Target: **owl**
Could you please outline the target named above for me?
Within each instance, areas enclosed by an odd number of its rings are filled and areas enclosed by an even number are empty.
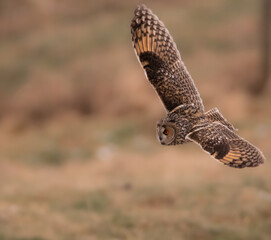
[[[251,167],[255,167],[264,162],[264,157],[260,150],[236,134],[236,129],[222,115],[216,107],[206,112],[205,112],[203,103],[198,91],[191,77],[182,60],[179,52],[169,32],[165,26],[152,11],[144,5],[139,5],[135,10],[131,25],[132,43],[139,61],[145,72],[148,79],[158,94],[167,112],[167,116],[158,121],[157,126],[157,137],[162,145],[174,145],[192,142],[199,144],[203,150],[207,152],[217,160],[228,166],[238,168]]]

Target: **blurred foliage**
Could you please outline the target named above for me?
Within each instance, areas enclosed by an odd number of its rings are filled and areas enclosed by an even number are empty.
[[[77,239],[85,240],[130,239],[154,240],[167,239],[202,239],[206,240],[229,239],[259,239],[266,240],[270,239],[271,213],[270,145],[271,133],[270,84],[262,96],[255,98],[247,93],[247,89],[255,84],[259,75],[259,2],[255,0],[224,0],[190,1],[186,0],[144,1],[164,22],[173,36],[184,60],[199,89],[207,110],[217,105],[226,118],[239,128],[240,134],[261,148],[267,159],[265,165],[259,168],[238,170],[222,166],[213,160],[197,146],[190,144],[177,147],[162,147],[155,140],[155,123],[165,113],[161,103],[146,79],[131,47],[130,24],[135,6],[141,2],[137,1],[105,0],[98,1],[80,0],[48,0],[44,1],[26,0],[0,0],[0,159],[0,239],[18,240]]]
[[[134,55],[131,45],[130,29],[129,24],[137,1],[101,1],[97,2],[82,0],[78,2],[72,1],[63,1],[1,0],[0,11],[0,47],[1,51],[0,64],[0,91],[1,95],[0,116],[5,117],[14,115],[27,121],[40,121],[68,111],[72,111],[85,115],[126,115],[152,112],[160,113],[159,104],[153,112],[153,94],[148,86]],[[222,87],[215,90],[225,96],[237,86],[239,92],[244,90],[253,85],[259,70],[257,62],[257,52],[259,47],[258,30],[259,6],[258,1],[252,0],[229,0],[201,2],[199,1],[171,1],[166,5],[161,1],[145,2],[165,22],[175,39],[203,97],[207,97],[206,104],[215,99],[219,94],[209,96],[210,92],[203,86],[215,83],[222,83]],[[240,69],[236,80],[236,67]],[[202,61],[206,63],[199,67]],[[249,95],[246,101],[251,101]]]

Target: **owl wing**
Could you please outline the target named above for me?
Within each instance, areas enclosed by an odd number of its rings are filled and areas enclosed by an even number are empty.
[[[144,5],[139,5],[135,10],[135,15],[131,23],[132,40],[135,51],[140,62],[145,71],[147,77],[156,90],[167,110],[170,112],[176,107],[182,104],[193,104],[203,110],[204,108],[199,94],[190,75],[181,59],[180,54],[170,34],[164,25],[153,12]]]
[[[227,127],[232,131],[237,131],[237,129],[235,129],[233,125],[227,121],[223,115],[221,114],[217,108],[213,108],[211,109],[207,112],[205,113],[205,117],[211,122],[218,122]]]
[[[210,124],[206,127],[201,128],[189,134],[188,134],[187,138],[199,144],[203,149],[209,153],[216,159],[228,166],[238,168],[251,167],[255,167],[264,162],[264,157],[260,150],[233,132],[227,127],[217,122],[215,122]]]

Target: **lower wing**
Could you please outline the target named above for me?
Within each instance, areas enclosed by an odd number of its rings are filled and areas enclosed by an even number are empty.
[[[217,122],[214,122],[207,126],[191,133],[187,137],[187,138],[197,143],[206,151],[211,154],[214,158],[218,160],[222,163],[231,167],[239,168],[250,167],[255,167],[263,163],[264,163],[264,157],[260,150],[247,141],[242,138],[233,132],[225,126]]]

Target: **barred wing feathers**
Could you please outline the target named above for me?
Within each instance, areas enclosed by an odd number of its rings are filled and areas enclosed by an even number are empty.
[[[264,163],[264,157],[260,150],[247,141],[242,138],[233,132],[228,128],[220,123],[214,122],[208,126],[197,130],[189,134],[187,138],[197,143],[206,151],[211,154],[214,158],[218,160],[222,163],[231,167],[239,168],[250,167],[255,167],[260,164]]]
[[[139,5],[135,10],[135,15],[131,23],[132,42],[139,60],[146,73],[147,77],[156,90],[167,110],[169,112],[181,104],[193,104],[200,109],[204,110],[203,104],[199,94],[190,75],[181,59],[180,54],[170,34],[164,25],[153,12],[144,5]]]

